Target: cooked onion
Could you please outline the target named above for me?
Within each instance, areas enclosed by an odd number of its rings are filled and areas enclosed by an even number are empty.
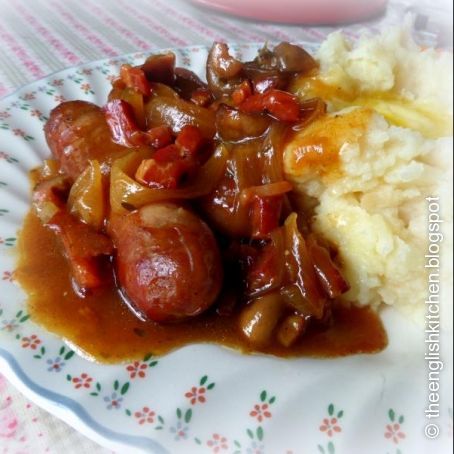
[[[282,42],[274,48],[273,53],[275,57],[277,66],[281,71],[306,73],[318,67],[316,60],[307,52],[302,47],[285,42]]]
[[[169,126],[175,134],[178,134],[184,126],[191,125],[199,127],[205,137],[210,139],[214,136],[216,131],[215,124],[215,114],[212,110],[202,107],[178,97],[164,96],[154,95],[145,105],[145,109],[148,127],[153,127],[165,125]]]
[[[70,189],[70,182],[68,178],[61,175],[42,181],[34,188],[32,202],[32,208],[43,224],[47,224],[58,212],[64,210],[66,198]]]
[[[248,338],[250,342],[256,345],[263,345],[270,341],[272,333],[280,318],[283,308],[282,300],[279,293],[275,292],[256,299],[245,308],[240,315],[240,327],[245,336]]]
[[[81,173],[72,186],[67,203],[68,208],[72,214],[77,216],[83,222],[91,226],[96,230],[100,230],[103,226],[107,210],[103,179],[101,168],[97,160],[90,160],[85,170]]]
[[[240,195],[240,199],[242,203],[247,203],[252,200],[253,196],[264,197],[273,197],[285,194],[286,193],[292,191],[293,188],[292,184],[287,181],[283,180],[278,182],[257,186],[252,186],[242,190]]]
[[[221,105],[216,112],[216,125],[217,131],[223,140],[232,141],[238,141],[261,136],[267,130],[272,120],[267,116],[263,114],[249,114],[241,112],[226,105]]]
[[[291,315],[285,318],[278,328],[277,333],[277,339],[283,346],[288,347],[295,343],[298,338],[302,335],[307,324],[306,319],[298,315]]]
[[[110,200],[111,208],[114,213],[122,213],[126,212],[128,208],[137,208],[154,202],[158,202],[167,200],[190,199],[200,197],[211,192],[222,176],[224,172],[228,153],[224,146],[220,145],[215,151],[211,158],[204,164],[194,178],[194,182],[188,186],[176,189],[154,189],[146,187],[142,185],[133,179],[135,173],[142,160],[150,157],[149,151],[145,150],[135,151],[120,159],[116,160],[113,164],[111,172],[110,189]]]
[[[132,88],[126,88],[121,92],[120,98],[129,103],[133,109],[135,119],[138,125],[141,129],[145,129],[146,124],[143,95],[138,91]]]
[[[281,291],[287,302],[302,314],[307,315],[311,315],[317,318],[322,318],[326,300],[320,287],[306,243],[297,226],[297,213],[291,213],[286,220],[284,225],[285,229],[286,243],[286,260],[288,280],[294,284],[284,288]]]

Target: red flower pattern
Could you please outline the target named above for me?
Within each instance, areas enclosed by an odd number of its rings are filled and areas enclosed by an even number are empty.
[[[261,404],[256,404],[253,409],[250,413],[250,416],[257,419],[260,423],[261,422],[266,418],[271,418],[272,414],[269,410],[269,406],[266,402]]]
[[[14,271],[4,271],[3,274],[2,280],[12,282],[14,281]]]
[[[36,350],[39,344],[40,345],[41,344],[41,340],[37,337],[38,336],[34,334],[29,337],[23,337],[22,340],[22,348],[29,348],[33,350]]]
[[[392,440],[395,444],[397,444],[407,436],[401,431],[401,427],[399,423],[394,423],[392,424],[387,424],[386,427],[385,438]]]
[[[185,397],[189,399],[191,404],[194,405],[199,402],[199,403],[203,403],[206,402],[206,388],[202,386],[201,387],[197,387],[193,386],[191,390],[186,393],[185,392]]]
[[[41,115],[43,115],[41,111],[37,109],[35,109],[31,111],[31,116],[33,117],[37,117],[39,118],[43,116]]]
[[[84,388],[90,388],[93,380],[87,373],[83,373],[79,376],[81,377],[76,377],[72,378],[72,381],[74,385],[75,389]]]
[[[35,98],[35,94],[32,92],[28,93],[27,93],[23,95],[23,99],[27,101],[30,100],[34,100]]]
[[[153,423],[155,419],[156,413],[145,406],[146,407],[143,407],[141,411],[138,411],[134,413],[134,417],[138,420],[138,424],[142,425],[146,423]]]
[[[211,448],[213,453],[218,453],[222,450],[226,450],[228,449],[228,445],[227,438],[216,433],[215,433],[210,440],[207,441],[207,446]]]
[[[19,128],[16,128],[12,130],[12,131],[15,136],[24,137],[26,136],[26,132]]]
[[[86,93],[90,92],[91,88],[91,85],[88,83],[85,83],[81,84],[80,88]]]
[[[131,379],[133,379],[137,377],[142,378],[146,376],[145,370],[149,367],[146,363],[142,363],[138,361],[134,361],[133,363],[129,364],[126,368],[126,369],[129,373]]]
[[[320,431],[325,432],[326,432],[329,437],[333,437],[334,433],[338,433],[342,431],[341,427],[338,424],[338,420],[335,416],[330,418],[324,418],[321,426],[320,427]]]
[[[55,87],[59,86],[63,86],[64,82],[64,80],[62,79],[55,79],[49,84]]]

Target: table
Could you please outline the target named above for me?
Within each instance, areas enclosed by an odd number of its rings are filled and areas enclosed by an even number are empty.
[[[0,0],[0,97],[6,96],[20,86],[65,68],[105,57],[114,56],[138,50],[148,52],[161,48],[176,47],[198,44],[211,44],[215,39],[239,43],[285,40],[319,42],[336,28],[330,27],[307,27],[253,22],[220,15],[194,6],[189,1],[175,0]],[[109,452],[81,435],[67,425],[31,403],[9,384],[0,374],[0,453],[34,453],[97,454]],[[373,32],[385,26],[401,23],[404,13],[412,2],[408,0],[391,0],[385,15],[362,24],[355,24],[342,27],[346,34],[355,39],[364,27]]]

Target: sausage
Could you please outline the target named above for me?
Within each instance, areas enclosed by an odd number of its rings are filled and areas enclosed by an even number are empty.
[[[94,104],[84,101],[68,101],[61,104],[51,111],[50,117],[44,128],[46,139],[51,151],[60,164],[61,170],[71,178],[75,180],[85,169],[90,159],[95,159],[102,163],[109,163],[114,156],[118,157],[121,152],[128,151],[123,147],[112,142],[110,130],[105,119],[102,109]]]
[[[117,280],[128,303],[149,319],[159,322],[175,321],[198,315],[210,307],[220,292],[222,281],[222,269],[220,255],[216,241],[209,227],[194,214],[186,209],[172,203],[160,203],[147,206],[111,221],[111,228],[117,250],[116,263]]]

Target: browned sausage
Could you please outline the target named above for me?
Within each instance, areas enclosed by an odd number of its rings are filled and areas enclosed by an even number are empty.
[[[102,109],[94,104],[83,101],[68,101],[61,104],[51,111],[50,117],[44,128],[46,139],[50,149],[55,157],[60,163],[61,169],[74,180],[85,169],[90,159],[96,159],[102,163],[107,163],[111,161],[112,156],[120,154],[125,148],[112,142],[111,134],[105,119]]]
[[[170,203],[148,205],[114,221],[112,227],[117,249],[117,277],[124,294],[132,305],[148,318],[158,322],[178,320],[197,315],[206,310],[215,300],[221,288],[222,274],[220,255],[216,241],[209,227],[195,215],[186,209]]]

